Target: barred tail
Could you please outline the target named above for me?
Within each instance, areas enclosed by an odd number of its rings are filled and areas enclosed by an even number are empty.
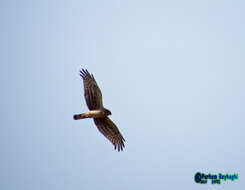
[[[88,118],[88,114],[84,113],[82,114],[76,114],[73,116],[74,120],[85,119],[83,118]]]

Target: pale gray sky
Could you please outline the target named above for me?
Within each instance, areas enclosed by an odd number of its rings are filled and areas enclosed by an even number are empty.
[[[214,1],[178,0],[168,1],[90,0],[52,1],[48,0],[38,1],[4,1],[0,1],[0,21],[1,27],[0,36],[1,88],[0,101],[1,105],[0,162],[0,189],[6,190],[81,189],[105,190],[112,189],[122,190],[151,189],[242,189],[245,185],[244,179],[245,171],[244,160],[245,128],[244,74],[245,68],[245,2],[241,0],[229,1]],[[103,93],[104,106],[112,111],[111,119],[117,124],[126,140],[125,150],[119,153],[114,150],[112,145],[97,130],[92,120],[73,121],[73,114],[87,111],[83,93],[82,81],[78,73],[82,67],[93,73]],[[197,171],[204,173],[238,173],[240,178],[236,181],[223,182],[219,185],[202,185],[194,183],[194,176]]]

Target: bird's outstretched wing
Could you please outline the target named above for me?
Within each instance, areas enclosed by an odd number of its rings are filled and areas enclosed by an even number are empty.
[[[84,94],[87,106],[88,106],[89,110],[94,110],[98,109],[103,108],[102,95],[102,94],[99,88],[93,75],[91,74],[86,70],[82,69],[82,71],[80,71],[80,75],[83,79],[84,87]]]
[[[109,118],[110,117],[106,117],[102,118],[94,118],[94,120],[95,124],[100,132],[108,139],[109,139],[114,146],[114,148],[118,150],[119,152],[120,150],[122,151],[124,147],[124,141],[125,141],[123,137],[117,127]]]

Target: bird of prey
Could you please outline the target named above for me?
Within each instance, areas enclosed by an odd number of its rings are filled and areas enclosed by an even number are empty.
[[[125,141],[118,128],[117,127],[107,115],[111,115],[111,113],[108,109],[104,108],[102,100],[102,94],[100,88],[99,88],[93,75],[91,74],[86,70],[82,69],[82,71],[80,71],[80,76],[82,77],[84,86],[84,94],[87,106],[88,107],[90,111],[80,114],[75,114],[74,117],[75,120],[87,118],[93,118],[95,124],[100,132],[108,139],[109,139],[114,146],[114,148],[118,150],[118,151],[122,151],[124,147],[124,141]]]

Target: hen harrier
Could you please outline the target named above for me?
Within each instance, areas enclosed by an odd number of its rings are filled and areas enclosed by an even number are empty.
[[[90,111],[85,113],[73,115],[75,120],[87,118],[93,118],[95,124],[100,132],[108,139],[109,139],[114,146],[114,148],[118,150],[118,151],[123,150],[124,146],[124,139],[117,127],[110,119],[107,115],[111,115],[111,112],[107,109],[103,107],[102,96],[102,94],[99,88],[93,75],[91,74],[86,70],[82,69],[82,71],[80,71],[80,75],[83,79],[84,87],[84,94],[86,102],[87,105]]]

